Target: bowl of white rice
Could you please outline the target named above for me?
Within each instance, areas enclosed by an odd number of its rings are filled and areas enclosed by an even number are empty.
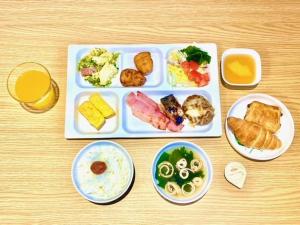
[[[97,141],[87,145],[78,153],[73,162],[72,169],[72,180],[76,189],[82,197],[94,203],[105,204],[113,202],[117,200],[123,196],[129,188],[133,180],[134,174],[134,165],[131,157],[124,147],[112,141]]]

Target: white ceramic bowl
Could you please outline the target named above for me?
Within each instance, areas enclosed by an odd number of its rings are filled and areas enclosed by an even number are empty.
[[[252,49],[240,48],[232,48],[225,50],[222,55],[221,66],[222,77],[223,81],[229,85],[232,86],[249,87],[257,85],[260,81],[262,76],[261,67],[261,60],[260,55],[256,51]],[[231,55],[233,54],[241,54],[248,55],[252,56],[255,62],[256,68],[256,75],[255,79],[252,83],[248,84],[236,84],[232,83],[227,80],[226,80],[224,72],[224,61],[227,56]]]
[[[134,174],[134,167],[132,159],[128,152],[126,151],[124,147],[115,142],[109,141],[96,141],[89,144],[82,148],[75,158],[73,162],[71,175],[73,184],[75,188],[82,197],[92,202],[101,204],[105,204],[113,202],[117,200],[123,196],[129,188],[133,180]],[[77,177],[77,173],[78,171],[76,169],[79,159],[85,155],[89,150],[99,146],[111,146],[115,147],[115,149],[123,154],[128,161],[129,163],[129,178],[125,188],[118,194],[108,199],[104,199],[96,198],[92,196],[87,194],[82,190],[78,180]]]
[[[155,156],[152,165],[152,178],[153,184],[157,192],[164,198],[169,201],[173,203],[180,204],[189,204],[194,202],[200,199],[206,194],[209,189],[212,182],[213,174],[213,170],[211,160],[203,149],[197,145],[191,142],[183,141],[176,141],[168,144],[161,148]],[[156,171],[156,166],[157,162],[162,154],[169,151],[173,149],[182,146],[184,146],[190,149],[197,154],[199,154],[200,158],[203,160],[204,166],[206,169],[206,179],[202,187],[201,191],[190,197],[184,198],[176,198],[172,196],[165,193],[164,189],[158,186],[157,181],[155,177]]]

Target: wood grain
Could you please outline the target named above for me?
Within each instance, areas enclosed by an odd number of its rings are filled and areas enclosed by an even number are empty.
[[[160,1],[156,0],[78,1],[0,0],[0,108],[0,224],[171,224],[300,224],[300,139],[299,135],[300,109],[300,1],[263,1],[259,0],[245,1]],[[100,206],[87,202],[76,192],[71,183],[70,172],[72,161],[77,151],[92,140],[64,140],[64,121],[66,78],[67,46],[72,43],[104,44],[115,43],[173,43],[194,41],[201,42],[212,42],[218,44],[219,58],[225,49],[233,47],[241,47],[254,48],[261,54],[263,67],[263,81],[253,90],[232,90],[221,85],[222,116],[223,120],[231,104],[242,96],[251,93],[265,93],[275,96],[286,104],[292,113],[295,122],[296,132],[293,144],[285,154],[275,160],[267,162],[253,162],[242,157],[231,148],[224,135],[220,138],[194,138],[186,139],[201,145],[211,157],[215,172],[212,186],[207,195],[199,202],[186,206],[177,206],[164,201],[155,191],[152,185],[150,171],[152,159],[159,148],[173,139],[145,139],[135,140],[117,139],[116,141],[126,147],[132,156],[136,167],[136,176],[134,185],[127,197],[114,205]],[[44,64],[50,71],[60,88],[60,99],[55,108],[44,114],[29,114],[9,97],[6,88],[7,75],[14,66],[25,61],[35,61]],[[224,166],[233,159],[242,162],[248,170],[248,176],[244,190],[239,190],[227,183],[223,176]]]

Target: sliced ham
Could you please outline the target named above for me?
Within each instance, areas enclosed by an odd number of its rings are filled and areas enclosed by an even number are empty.
[[[137,91],[137,97],[141,100],[145,102],[145,103],[150,105],[157,109],[159,112],[160,110],[159,105],[154,101],[150,98],[141,92],[139,91]]]
[[[157,111],[153,114],[152,115],[151,124],[155,127],[162,130],[166,130],[170,120],[162,113],[158,111]]]
[[[137,100],[136,95],[132,92],[127,96],[126,100],[127,104],[131,107]]]
[[[183,124],[177,125],[171,120],[170,121],[168,124],[167,129],[173,132],[180,132],[184,126]]]
[[[183,125],[178,126],[165,115],[161,110],[158,104],[147,96],[141,92],[138,91],[136,96],[132,91],[127,97],[126,100],[127,103],[130,107],[134,116],[147,123],[149,123],[156,128],[161,130],[165,130],[167,129],[171,131],[176,132],[180,131],[183,127]]]
[[[127,99],[126,100],[128,105],[133,109],[135,109],[135,111],[140,111],[148,114],[150,113],[154,113],[158,110],[156,108],[148,104],[143,101],[140,100],[135,94],[131,92],[127,97]]]
[[[153,113],[155,113],[155,109],[149,106],[143,102],[137,99],[136,95],[134,93],[130,93],[127,97],[126,102],[127,100],[127,103],[131,108],[133,115],[137,117],[143,121],[149,123],[151,123],[151,118]]]
[[[89,76],[96,72],[96,69],[92,67],[88,68],[82,68],[80,71],[82,76]]]

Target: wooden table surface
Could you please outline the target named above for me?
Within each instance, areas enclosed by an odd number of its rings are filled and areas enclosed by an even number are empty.
[[[299,134],[300,122],[300,1],[295,1],[220,1],[160,1],[156,0],[138,1],[65,1],[61,0],[49,1],[20,1],[0,0],[0,183],[0,224],[140,224],[283,224],[300,224],[300,138]],[[265,93],[276,97],[286,104],[294,117],[296,132],[293,144],[285,154],[274,160],[266,162],[255,162],[242,157],[232,149],[227,141],[224,131],[221,138],[188,138],[180,139],[195,142],[205,149],[211,158],[215,173],[211,188],[205,197],[194,204],[186,206],[177,206],[164,201],[156,192],[152,184],[150,171],[152,159],[159,148],[167,143],[177,139],[116,139],[115,141],[127,148],[135,163],[136,177],[132,191],[121,201],[112,205],[103,206],[93,204],[83,199],[75,190],[72,184],[70,174],[72,161],[79,150],[93,140],[65,140],[64,135],[67,54],[67,46],[72,43],[90,44],[162,43],[211,42],[217,44],[219,58],[226,48],[241,47],[256,49],[262,56],[262,80],[256,88],[248,90],[230,90],[221,84],[222,122],[230,106],[239,98],[250,93]],[[60,98],[58,104],[49,112],[42,114],[32,114],[25,111],[15,101],[10,98],[6,89],[7,75],[14,66],[25,61],[35,61],[44,64],[50,71],[60,88]],[[234,160],[242,162],[247,167],[248,175],[244,189],[240,190],[229,184],[223,177],[224,167],[228,162]]]

